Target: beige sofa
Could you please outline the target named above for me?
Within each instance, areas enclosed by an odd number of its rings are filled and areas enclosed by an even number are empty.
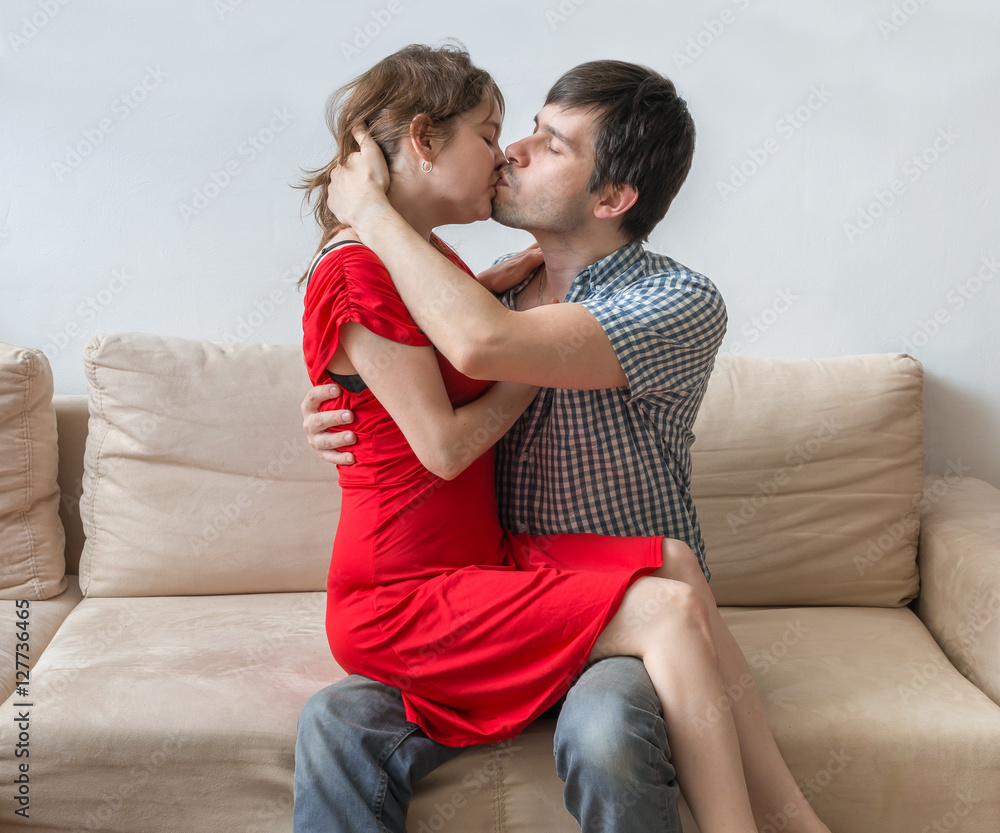
[[[0,345],[0,623],[4,703],[0,725],[0,830],[128,832],[290,831],[296,717],[309,695],[343,676],[326,646],[323,626],[325,574],[340,507],[335,468],[319,461],[305,444],[297,405],[308,383],[298,347],[217,343],[135,334],[95,337],[85,349],[88,397],[55,397],[42,353]],[[696,428],[695,487],[717,597],[747,656],[779,744],[802,789],[835,833],[996,832],[1000,820],[1000,491],[968,474],[971,461],[955,460],[937,477],[923,477],[921,365],[903,354],[815,360],[719,357]],[[420,783],[410,814],[409,831],[578,831],[564,807],[552,756],[553,721],[542,720],[512,742],[471,748]],[[30,681],[15,693],[16,648],[29,630]],[[788,827],[780,813],[761,827],[769,833]],[[643,800],[640,784],[619,802]]]

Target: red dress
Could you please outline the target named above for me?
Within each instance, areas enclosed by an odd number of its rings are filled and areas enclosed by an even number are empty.
[[[390,415],[367,389],[357,393],[348,391],[325,408],[349,408],[355,412],[355,464],[338,469],[343,498],[327,586],[327,635],[334,657],[347,672],[361,674],[401,689],[408,721],[418,724],[430,738],[452,747],[511,738],[559,699],[582,670],[596,640],[619,607],[625,591],[635,579],[662,566],[661,537],[613,537],[590,534],[533,535],[502,530],[498,522],[492,448],[450,482],[434,476],[421,465]],[[305,360],[314,385],[333,381],[326,368],[337,349],[340,326],[352,321],[387,339],[409,345],[431,345],[405,309],[383,264],[362,245],[345,245],[328,252],[317,265],[306,292],[303,322]],[[493,384],[464,377],[438,352],[437,358],[450,400],[455,408],[476,399]],[[448,258],[473,275],[451,250],[435,239]]]

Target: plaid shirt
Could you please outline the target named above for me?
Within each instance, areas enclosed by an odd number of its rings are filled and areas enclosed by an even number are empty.
[[[627,387],[583,391],[544,388],[496,448],[497,491],[502,525],[507,529],[542,534],[585,532],[619,536],[662,535],[683,540],[695,551],[708,578],[702,534],[690,491],[692,427],[726,329],[727,315],[721,295],[710,280],[665,256],[646,252],[633,242],[577,274],[565,300],[583,304],[594,314],[608,336],[629,382]],[[523,283],[504,294],[503,303],[509,307]]]

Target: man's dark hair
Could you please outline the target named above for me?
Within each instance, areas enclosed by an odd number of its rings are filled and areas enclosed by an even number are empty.
[[[598,121],[594,144],[595,165],[587,189],[591,194],[608,185],[631,185],[638,193],[636,203],[623,215],[620,228],[631,242],[644,241],[663,217],[690,170],[695,142],[695,126],[686,104],[671,81],[647,67],[619,61],[604,60],[584,63],[568,71],[551,88],[544,103],[562,107],[598,111]]]

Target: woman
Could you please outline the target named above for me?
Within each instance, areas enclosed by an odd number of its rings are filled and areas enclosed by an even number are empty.
[[[621,654],[641,657],[672,725],[672,754],[687,799],[702,831],[755,831],[734,722],[726,708],[705,719],[707,707],[726,701],[706,605],[690,585],[650,575],[662,567],[669,545],[663,539],[570,535],[542,538],[502,531],[497,520],[491,447],[528,405],[537,390],[524,385],[475,381],[458,373],[428,342],[405,310],[382,264],[325,208],[329,174],[357,148],[350,129],[363,121],[384,153],[392,174],[388,195],[395,210],[460,268],[469,270],[432,232],[435,226],[489,218],[498,166],[505,160],[497,144],[504,101],[494,82],[460,51],[407,46],[344,88],[329,120],[340,154],[306,183],[307,193],[320,192],[315,214],[324,231],[321,248],[305,279],[304,354],[314,384],[336,380],[346,391],[337,406],[354,410],[357,464],[340,470],[343,503],[328,583],[328,636],[335,658],[346,669],[400,688],[408,718],[441,744],[458,746],[512,737],[559,699],[588,661]]]

